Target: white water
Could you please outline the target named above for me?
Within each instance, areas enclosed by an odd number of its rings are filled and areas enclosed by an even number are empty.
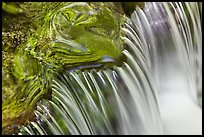
[[[53,80],[53,100],[49,101],[55,112],[52,112],[44,106],[50,106],[44,104],[39,106],[36,112],[37,117],[46,123],[50,130],[49,133],[40,125],[44,122],[30,123],[36,126],[37,132],[31,127],[24,127],[28,134],[122,134],[202,134],[202,110],[201,106],[202,96],[202,34],[201,22],[202,6],[199,11],[197,3],[185,3],[190,15],[188,18],[181,3],[147,3],[144,11],[138,9],[132,14],[131,18],[126,24],[124,30],[128,33],[124,39],[127,45],[123,53],[127,58],[127,62],[123,63],[122,67],[116,67],[112,70],[95,71],[95,70],[82,72],[78,71],[68,72]]]

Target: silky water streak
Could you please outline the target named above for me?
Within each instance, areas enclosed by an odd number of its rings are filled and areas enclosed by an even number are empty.
[[[72,72],[68,71],[54,78],[52,83],[52,100],[42,100],[39,104],[35,112],[37,120],[22,128],[20,134],[69,134],[73,135],[80,134],[201,134],[202,126],[201,118],[202,108],[200,107],[202,99],[202,33],[201,23],[202,7],[201,3],[146,3],[144,10],[137,8],[126,23],[123,29],[127,34],[123,38],[126,44],[123,53],[127,58],[127,61],[123,63],[121,67],[116,66],[112,69],[96,70],[95,69],[82,71],[78,70]],[[192,123],[188,124],[190,118]],[[182,111],[187,108],[186,112]],[[194,117],[189,116],[193,114]]]

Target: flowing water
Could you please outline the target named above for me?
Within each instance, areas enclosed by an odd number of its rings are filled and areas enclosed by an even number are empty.
[[[177,108],[171,107],[172,103],[177,102],[173,105],[178,106],[186,99],[190,103],[189,110],[192,105],[196,114],[192,116],[193,122],[190,126],[194,126],[194,130],[186,133],[200,134],[201,130],[202,96],[202,28],[201,23],[202,7],[201,3],[193,3],[146,3],[144,10],[137,8],[126,23],[123,29],[127,34],[123,38],[126,44],[123,53],[127,60],[120,67],[116,66],[111,69],[107,69],[97,70],[95,69],[80,71],[81,70],[67,71],[59,75],[56,75],[52,82],[52,100],[42,100],[35,111],[36,117],[36,121],[21,129],[21,134],[69,134],[73,135],[82,134],[171,134],[180,132],[172,132],[171,128],[177,124],[168,124],[169,121],[181,120],[182,115],[187,115],[188,112],[182,114],[176,115],[176,111],[183,113]],[[174,119],[168,119],[167,114],[175,115]],[[188,124],[188,119],[185,121],[180,121]],[[184,105],[180,108],[188,107]],[[189,128],[184,126],[183,128]]]

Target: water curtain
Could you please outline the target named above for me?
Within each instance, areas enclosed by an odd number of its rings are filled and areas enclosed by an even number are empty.
[[[125,24],[123,29],[126,33],[125,37],[121,37],[125,42],[125,48],[122,53],[127,59],[121,66],[115,66],[111,69],[97,70],[98,69],[66,71],[59,75],[55,75],[52,81],[52,100],[43,100],[38,104],[37,108],[34,112],[36,116],[36,120],[25,126],[21,130],[20,134],[52,134],[56,135],[63,134],[69,134],[73,135],[86,134],[164,134],[165,132],[163,125],[163,117],[161,111],[162,103],[161,96],[165,94],[171,93],[184,95],[191,100],[194,104],[201,105],[202,97],[202,29],[201,23],[202,7],[201,3],[184,3],[177,2],[173,3],[147,3],[143,11],[137,7]]]

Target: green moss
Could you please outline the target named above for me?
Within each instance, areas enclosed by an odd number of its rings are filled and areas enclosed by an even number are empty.
[[[16,14],[24,12],[23,11],[19,6],[18,8],[18,5],[14,2],[9,2],[5,3],[7,2],[2,2],[2,9],[7,12],[12,14]]]

